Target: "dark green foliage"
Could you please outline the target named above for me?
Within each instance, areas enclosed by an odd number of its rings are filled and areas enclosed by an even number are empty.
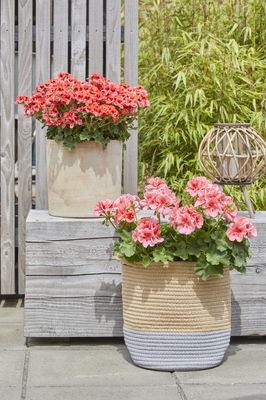
[[[105,147],[112,140],[126,141],[129,136],[128,129],[133,127],[132,126],[133,117],[129,116],[126,118],[121,118],[119,121],[115,122],[109,117],[99,119],[88,114],[83,125],[75,126],[74,128],[66,127],[64,129],[58,126],[48,126],[47,133],[47,138],[60,142],[62,141],[67,148],[72,149],[74,148],[76,144],[91,140],[101,144]]]
[[[229,266],[231,269],[235,269],[240,272],[245,272],[247,259],[249,255],[249,241],[245,237],[241,243],[228,241],[225,233],[227,229],[226,223],[222,220],[216,221],[211,219],[207,219],[203,228],[188,236],[180,234],[169,224],[163,224],[161,227],[161,234],[164,239],[164,243],[151,247],[145,248],[132,240],[132,232],[119,229],[120,241],[116,242],[115,247],[115,252],[119,258],[124,259],[132,263],[140,262],[147,268],[152,262],[158,262],[165,263],[173,261],[188,261],[195,262],[195,272],[203,281],[215,276],[221,277],[224,273],[224,268]]]
[[[148,0],[140,2],[140,56],[139,73],[140,81],[149,92],[151,107],[144,112],[139,120],[140,158],[140,177],[142,183],[149,175],[157,175],[165,178],[179,194],[191,176],[203,174],[198,165],[197,153],[200,141],[215,122],[249,122],[265,136],[266,129],[266,0],[222,0]],[[257,209],[266,209],[266,179],[264,178],[249,187],[251,198]],[[245,208],[241,192],[235,187],[226,189],[234,198],[240,208]]]

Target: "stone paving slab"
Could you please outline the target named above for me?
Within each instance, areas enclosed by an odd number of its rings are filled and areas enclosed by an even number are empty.
[[[5,307],[0,307],[0,325],[9,324],[15,323],[16,324],[20,324],[22,327],[23,322],[24,310],[22,307],[17,308]]]
[[[56,350],[48,349],[44,350],[32,349],[30,354],[30,358],[28,376],[28,386],[104,386],[148,386],[173,385],[173,378],[170,373],[147,370],[139,368],[133,365],[125,346],[118,346],[114,345],[111,349],[103,349],[95,347],[91,349],[87,346],[80,350],[60,349]]]
[[[180,383],[203,384],[219,384],[248,383],[252,384],[259,383],[257,384],[266,383],[266,342],[260,342],[256,344],[241,344],[237,345],[235,344],[231,345],[226,357],[226,360],[218,367],[207,370],[187,372],[176,372],[175,375]]]
[[[241,384],[221,385],[217,384],[209,385],[197,385],[199,384],[191,385],[182,385],[186,400],[266,400],[266,383],[264,384]]]
[[[4,350],[0,350],[0,388],[3,388],[3,386],[21,386],[23,373],[24,361],[25,352],[22,350],[12,351]]]
[[[18,348],[16,347],[24,348],[25,343],[25,339],[23,335],[23,328],[21,324],[2,324],[4,325],[0,325],[0,349],[3,348]]]
[[[44,388],[29,388],[27,393],[26,400],[100,400],[183,400],[178,394],[176,386],[167,386],[163,385],[161,386],[123,387],[119,386],[103,387],[91,387],[83,388],[85,387],[73,388],[52,387]]]
[[[32,339],[30,348],[26,350],[23,334],[23,309],[0,307],[0,400],[136,400],[266,400],[266,337],[259,338],[234,339],[231,345],[224,363],[219,367],[203,371],[167,373],[142,369],[133,365],[128,352],[121,339],[98,339],[94,338],[80,339]]]
[[[3,400],[20,400],[21,398],[21,388],[20,386],[16,387],[4,387],[0,386],[0,399]]]

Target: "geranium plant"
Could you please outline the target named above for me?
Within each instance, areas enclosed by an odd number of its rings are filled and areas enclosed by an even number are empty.
[[[147,267],[154,262],[168,263],[166,262],[185,260],[195,262],[195,273],[204,280],[214,276],[223,276],[223,272],[226,267],[244,272],[249,254],[249,239],[256,235],[256,228],[245,217],[237,215],[237,208],[231,197],[225,194],[219,187],[203,177],[195,177],[187,183],[186,192],[181,200],[177,198],[173,192],[161,178],[151,176],[146,183],[143,199],[129,194],[122,195],[116,201],[104,200],[98,203],[95,209],[95,216],[104,218],[105,225],[111,223],[119,233],[120,239],[115,246],[115,252],[118,257],[132,263],[142,263]]]
[[[132,87],[126,83],[121,84],[115,83],[108,79],[98,74],[94,74],[84,82],[76,79],[70,73],[60,73],[57,78],[52,79],[38,86],[31,97],[22,96],[17,97],[17,103],[24,103],[25,114],[30,117],[33,116],[47,127],[47,135],[48,139],[53,139],[57,141],[62,141],[67,148],[74,148],[77,143],[92,140],[102,144],[106,146],[110,140],[116,140],[123,141],[127,140],[129,136],[128,129],[131,128],[137,112],[139,108],[148,107],[149,103],[146,90],[141,86]]]

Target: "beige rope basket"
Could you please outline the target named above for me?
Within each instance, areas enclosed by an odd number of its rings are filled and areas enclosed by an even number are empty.
[[[145,268],[140,264],[124,264],[122,273],[123,283],[123,311],[125,340],[133,360],[137,364],[144,367],[163,370],[180,370],[208,368],[219,364],[222,360],[230,338],[230,292],[229,271],[225,270],[224,278],[212,278],[207,281],[199,280],[194,271],[194,263],[184,262],[173,262],[165,266],[159,263],[152,264],[149,268]]]

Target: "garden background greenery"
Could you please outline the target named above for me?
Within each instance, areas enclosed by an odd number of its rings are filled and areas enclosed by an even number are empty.
[[[140,158],[139,163],[140,182],[143,184],[147,176],[156,175],[165,178],[178,194],[191,176],[202,174],[198,162],[198,148],[201,140],[215,122],[249,122],[266,138],[266,0],[140,0],[139,61],[139,80],[149,92],[151,107],[142,113],[139,119]],[[256,209],[266,209],[266,176],[249,187],[250,194]],[[240,208],[246,209],[239,188],[227,188],[226,191],[234,196]]]

